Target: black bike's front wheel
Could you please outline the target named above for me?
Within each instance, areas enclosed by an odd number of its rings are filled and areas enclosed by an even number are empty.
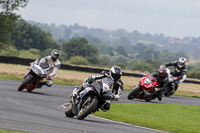
[[[68,107],[67,107],[65,111],[65,115],[68,117],[73,117],[74,115],[72,111],[72,103],[70,103]]]
[[[97,106],[98,105],[98,101],[96,97],[93,97],[95,98],[91,98],[93,99],[87,103],[84,107],[82,107],[77,116],[77,118],[81,120],[85,118],[87,116],[93,111],[94,111],[94,110]]]
[[[20,86],[18,87],[18,91],[21,91],[25,89],[25,87],[29,84],[32,79],[30,75],[27,75],[27,76]]]

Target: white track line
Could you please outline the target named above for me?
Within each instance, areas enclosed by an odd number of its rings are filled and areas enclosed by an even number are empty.
[[[170,133],[168,132],[163,131],[150,128],[139,126],[126,123],[121,122],[108,119],[99,117],[97,116],[89,115],[89,116],[100,119],[113,122],[118,123],[124,125],[131,126],[139,128],[153,131],[158,132],[159,132],[162,133],[160,132],[166,133]],[[66,108],[66,104],[67,105],[70,103],[65,103],[61,105],[61,107]]]

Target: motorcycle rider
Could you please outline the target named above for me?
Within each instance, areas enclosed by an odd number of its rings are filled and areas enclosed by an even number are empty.
[[[58,70],[61,66],[61,63],[58,58],[60,57],[60,52],[58,50],[54,49],[51,53],[51,56],[47,56],[43,58],[38,59],[35,61],[33,62],[36,64],[40,66],[46,73],[46,77],[47,81],[42,82],[38,88],[40,88],[44,85],[49,86],[47,87],[51,87],[53,83],[53,78],[56,74]]]
[[[186,74],[187,70],[186,65],[186,58],[182,57],[181,56],[178,60],[171,63],[169,63],[165,64],[166,68],[168,66],[174,66],[174,70],[175,71],[171,72],[171,75],[175,78],[173,79],[179,83],[183,82],[186,78],[187,77]]]
[[[93,75],[86,79],[85,80],[83,84],[84,85],[81,85],[80,89],[76,91],[78,92],[73,94],[78,95],[80,95],[81,91],[82,91],[95,81],[99,79],[108,78],[109,78],[113,81],[112,92],[114,94],[106,94],[113,98],[110,100],[106,100],[105,104],[99,109],[101,109],[105,112],[109,110],[110,108],[110,104],[111,100],[116,100],[117,102],[121,96],[122,91],[123,89],[123,85],[124,87],[122,80],[120,79],[122,74],[122,71],[120,67],[118,66],[113,66],[109,71],[109,72],[102,71],[102,72],[96,75]]]
[[[179,59],[171,63],[169,63],[165,64],[165,67],[170,66],[174,66],[174,71],[170,73],[173,77],[173,82],[172,80],[170,87],[171,85],[172,90],[171,91],[173,94],[176,90],[177,87],[178,89],[178,84],[182,82],[186,79],[187,76],[186,75],[187,70],[186,65],[186,58],[182,57],[179,58]]]
[[[169,73],[167,73],[167,70],[166,70],[164,65],[161,65],[159,71],[153,74],[152,74],[158,82],[159,85],[158,88],[156,88],[157,97],[160,102],[162,99],[163,94],[164,92],[167,88],[167,86],[171,81]]]

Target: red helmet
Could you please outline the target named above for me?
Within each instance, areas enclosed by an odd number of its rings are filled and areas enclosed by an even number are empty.
[[[166,70],[164,65],[161,65],[159,71],[159,77],[165,77],[166,74],[167,76],[167,70]]]

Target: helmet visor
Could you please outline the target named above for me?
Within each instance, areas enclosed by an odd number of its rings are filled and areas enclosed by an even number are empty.
[[[160,78],[161,77],[164,77],[165,75],[165,73],[159,73]]]
[[[185,63],[179,62],[180,65],[183,66],[185,65]]]
[[[113,76],[114,81],[118,81],[121,77],[121,75],[112,73],[112,78]]]
[[[53,55],[51,56],[52,60],[57,60],[58,59],[58,55]]]

